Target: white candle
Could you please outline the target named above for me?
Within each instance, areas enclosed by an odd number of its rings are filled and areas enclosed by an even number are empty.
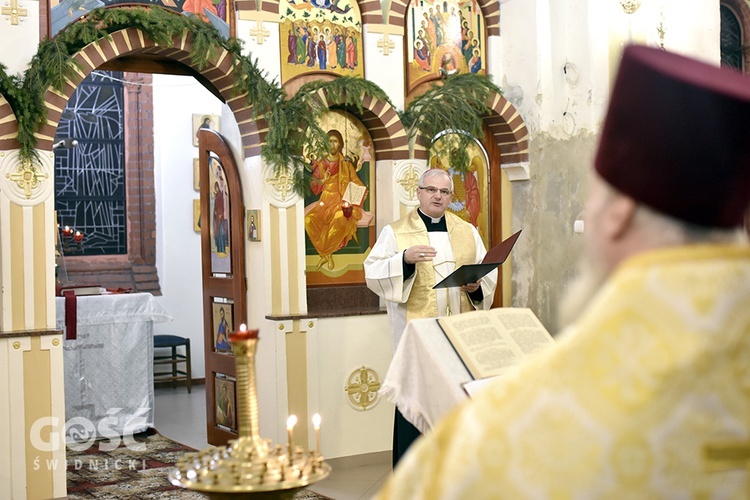
[[[290,464],[292,460],[293,446],[293,429],[297,422],[297,417],[294,415],[290,415],[287,420],[288,440],[288,449]]]
[[[319,435],[321,420],[321,416],[317,413],[313,415],[312,420],[314,428],[315,440],[315,451],[316,455],[320,455],[320,446]]]

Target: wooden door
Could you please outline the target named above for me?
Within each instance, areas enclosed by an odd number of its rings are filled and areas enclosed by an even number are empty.
[[[229,440],[237,437],[236,367],[228,335],[246,321],[246,300],[244,208],[239,172],[231,150],[219,134],[209,129],[202,129],[198,131],[199,145],[200,193],[200,218],[202,261],[205,369],[206,377],[207,442],[213,445],[223,445]]]

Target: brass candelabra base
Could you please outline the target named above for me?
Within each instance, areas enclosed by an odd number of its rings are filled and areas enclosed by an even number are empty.
[[[290,460],[289,450],[278,445],[273,448],[270,440],[255,439],[247,437],[241,437],[237,439],[229,441],[228,446],[218,447],[209,447],[199,452],[187,454],[178,461],[175,468],[170,472],[169,479],[172,484],[218,499],[248,496],[255,498],[291,498],[301,489],[325,478],[330,474],[331,468],[320,455],[311,450],[307,451],[295,446]]]

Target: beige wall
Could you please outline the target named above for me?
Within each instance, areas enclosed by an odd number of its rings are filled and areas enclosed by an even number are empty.
[[[565,286],[574,275],[582,246],[582,235],[574,233],[573,224],[583,211],[586,195],[586,175],[594,153],[598,136],[583,131],[579,136],[564,141],[553,139],[547,134],[539,134],[530,144],[530,180],[511,183],[513,194],[512,226],[516,229],[523,229],[522,237],[518,241],[511,256],[513,267],[512,279],[513,285],[512,302],[514,306],[531,308],[551,333],[556,333],[556,304],[565,291]]]

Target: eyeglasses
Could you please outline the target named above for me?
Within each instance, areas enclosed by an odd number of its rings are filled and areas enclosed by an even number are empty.
[[[419,186],[418,188],[427,192],[430,196],[437,194],[439,191],[442,196],[448,196],[452,194],[452,191],[448,189],[440,189],[430,186],[425,187]]]

